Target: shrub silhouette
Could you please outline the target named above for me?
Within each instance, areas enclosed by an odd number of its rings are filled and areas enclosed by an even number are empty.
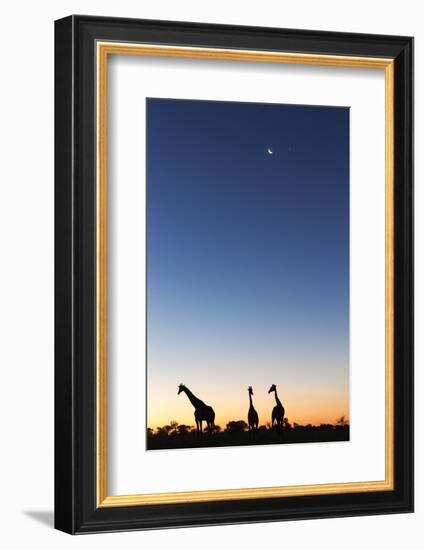
[[[291,423],[290,423],[288,418],[286,417],[284,417],[283,422],[283,427],[286,429],[291,429],[292,427]]]
[[[321,423],[318,428],[321,430],[333,430],[334,428],[335,427],[331,424]]]

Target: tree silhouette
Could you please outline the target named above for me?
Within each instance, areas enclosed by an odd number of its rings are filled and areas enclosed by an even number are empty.
[[[179,424],[177,428],[178,435],[183,436],[188,434],[193,428],[194,427],[187,425],[183,424]]]
[[[170,422],[170,426],[169,435],[176,435],[178,432],[178,422],[174,420],[171,420]]]
[[[336,422],[337,426],[345,426],[349,423],[348,420],[345,415],[342,415]]]
[[[240,432],[245,431],[248,427],[247,423],[246,422],[242,420],[237,420],[239,421],[230,421],[226,426],[226,431],[229,432]]]

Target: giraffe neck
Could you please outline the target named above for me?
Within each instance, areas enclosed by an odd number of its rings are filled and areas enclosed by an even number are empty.
[[[188,398],[194,407],[197,408],[198,406],[201,402],[188,388],[185,388],[184,390]]]
[[[253,404],[252,399],[252,395],[253,394],[249,393],[249,396],[250,406],[254,405]]]
[[[275,399],[277,404],[278,405],[282,406],[281,402],[278,397],[277,392],[277,390],[274,391],[275,395]]]

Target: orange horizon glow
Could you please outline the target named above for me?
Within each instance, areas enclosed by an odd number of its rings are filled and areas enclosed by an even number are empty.
[[[323,384],[309,387],[306,392],[305,387],[293,385],[284,391],[277,386],[278,394],[285,409],[285,416],[291,424],[307,425],[334,424],[343,416],[349,420],[349,395],[347,382],[343,387]],[[155,431],[157,427],[168,425],[173,421],[195,427],[194,408],[184,393],[177,395],[177,386],[170,388],[162,388],[160,393],[157,388],[149,390],[147,426]],[[191,389],[195,395],[213,408],[215,412],[215,424],[224,429],[229,421],[247,420],[249,405],[247,386],[245,391],[229,384],[226,392],[218,392],[216,388],[202,389],[196,392],[195,385]],[[268,388],[254,389],[253,404],[259,416],[259,425],[265,425],[271,422],[271,415],[275,402],[274,394],[267,394]]]

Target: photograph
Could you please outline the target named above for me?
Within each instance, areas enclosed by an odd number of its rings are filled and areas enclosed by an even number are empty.
[[[145,336],[147,353],[146,450],[350,441],[349,390],[349,130],[350,110],[348,106],[301,105],[148,97],[146,101],[146,277],[147,328]]]

